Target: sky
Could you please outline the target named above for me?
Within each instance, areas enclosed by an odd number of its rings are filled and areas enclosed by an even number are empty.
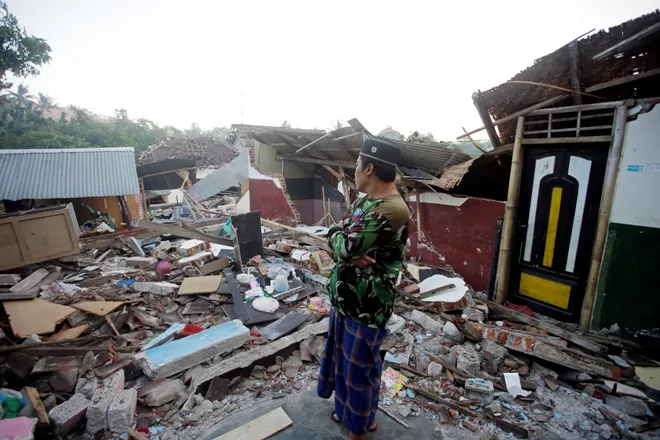
[[[463,132],[482,125],[470,98],[473,92],[498,85],[533,64],[534,60],[559,48],[589,30],[607,28],[659,8],[658,0],[556,0],[550,2],[531,0],[383,1],[335,1],[77,0],[7,0],[9,10],[30,33],[47,40],[52,49],[52,62],[42,68],[40,76],[23,80],[32,93],[47,93],[61,106],[73,104],[103,115],[113,115],[115,109],[124,108],[132,118],[146,117],[159,124],[187,128],[195,121],[204,129],[236,123],[278,125],[284,120],[299,128],[330,128],[336,120],[358,119],[375,134],[388,125],[406,135],[415,130],[433,133],[438,140],[452,140]],[[475,137],[487,138],[484,130]]]

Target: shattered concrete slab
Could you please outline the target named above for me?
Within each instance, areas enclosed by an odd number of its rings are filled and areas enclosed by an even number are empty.
[[[137,354],[134,357],[134,361],[152,380],[171,376],[201,363],[211,360],[216,356],[233,350],[243,345],[249,338],[250,330],[242,324],[240,320],[235,320],[215,326],[196,334],[177,340],[168,342],[162,345]]]

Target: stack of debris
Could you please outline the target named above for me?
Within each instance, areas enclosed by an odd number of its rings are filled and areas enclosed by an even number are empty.
[[[7,319],[0,319],[0,338],[2,418],[0,432],[20,432],[28,439],[33,432],[70,436],[85,433],[167,440],[198,438],[227,416],[265,400],[279,398],[314,386],[327,333],[329,304],[325,286],[333,264],[324,238],[325,228],[294,228],[259,219],[257,212],[232,217],[214,236],[188,226],[145,222],[141,225],[159,234],[142,240],[128,237],[109,246],[0,276],[0,299]],[[658,365],[636,354],[637,344],[620,339],[586,334],[523,309],[503,307],[481,298],[455,273],[408,263],[402,277],[395,314],[388,324],[388,335],[381,346],[385,360],[380,409],[405,427],[407,417],[427,417],[448,438],[494,438],[506,436],[573,439],[584,438],[601,439],[650,436],[660,425],[656,417],[658,392],[645,384],[636,373],[639,363]]]
[[[0,298],[6,318],[0,320],[0,387],[1,409],[0,434],[21,428],[29,439],[33,432],[62,436],[80,433],[151,434],[151,438],[181,438],[177,431],[200,424],[219,420],[206,414],[217,411],[226,414],[250,404],[252,398],[277,398],[314,381],[325,338],[329,305],[320,293],[322,277],[310,271],[308,262],[297,262],[276,251],[276,239],[263,245],[259,215],[232,218],[227,229],[232,238],[206,234],[193,228],[144,222],[160,235],[141,240],[127,236],[104,248],[26,268],[11,274],[0,274]],[[296,249],[318,255],[319,248],[295,243]]]

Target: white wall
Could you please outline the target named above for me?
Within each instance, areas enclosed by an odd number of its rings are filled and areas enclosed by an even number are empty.
[[[628,122],[626,126],[623,150],[616,185],[610,221],[623,224],[660,228],[660,106],[656,105],[649,113],[639,114],[636,120]],[[641,108],[637,107],[630,109],[629,115],[636,114]]]

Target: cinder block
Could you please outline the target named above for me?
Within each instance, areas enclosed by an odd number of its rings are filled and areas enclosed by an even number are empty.
[[[50,421],[55,430],[58,435],[62,435],[68,432],[84,419],[90,402],[84,395],[78,393],[73,395],[69,400],[51,409],[48,414]]]
[[[494,390],[493,383],[484,379],[480,378],[470,378],[465,381],[465,387],[466,397],[484,402],[491,403],[493,399],[493,392]]]
[[[116,393],[108,410],[107,417],[109,430],[116,433],[124,433],[132,426],[137,402],[137,391],[134,389],[129,389],[125,390],[121,390]]]
[[[152,257],[131,257],[126,259],[126,265],[130,267],[146,268],[150,268],[156,264],[158,260]]]
[[[105,379],[101,386],[94,393],[87,411],[87,422],[86,431],[91,434],[95,434],[100,431],[104,431],[108,429],[108,424],[107,413],[113,398],[116,393],[124,388],[124,370],[122,369]]]

